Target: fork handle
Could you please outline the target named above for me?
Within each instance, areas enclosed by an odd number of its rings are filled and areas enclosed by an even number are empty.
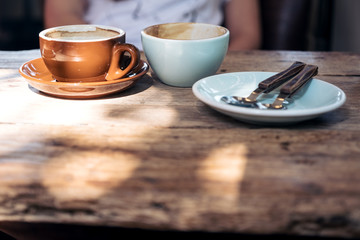
[[[317,75],[318,71],[318,67],[314,65],[306,65],[298,74],[287,83],[280,89],[280,92],[288,95],[292,95],[298,90],[307,82],[314,76]]]
[[[266,93],[270,92],[284,83],[301,71],[305,66],[306,64],[302,62],[296,61],[288,68],[266,79],[259,83],[258,87],[262,89],[266,89],[262,92]]]

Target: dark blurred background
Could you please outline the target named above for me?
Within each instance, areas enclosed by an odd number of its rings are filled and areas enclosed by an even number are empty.
[[[263,45],[262,49],[273,50],[300,50],[323,51],[347,51],[360,52],[360,27],[358,26],[360,22],[360,0],[260,0],[261,4],[263,31]],[[33,49],[38,48],[38,34],[43,28],[43,0],[1,0],[0,11],[0,50],[16,50]]]
[[[14,50],[33,49],[39,47],[38,38],[38,34],[43,28],[43,0],[1,0],[0,5],[0,50]]]

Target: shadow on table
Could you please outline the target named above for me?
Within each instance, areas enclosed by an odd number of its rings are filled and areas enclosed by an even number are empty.
[[[191,231],[192,232],[169,231],[161,231],[138,229],[117,228],[111,227],[83,226],[79,225],[55,224],[42,223],[34,224],[14,223],[6,222],[0,224],[6,226],[6,228],[16,233],[16,240],[78,240],[82,239],[91,240],[98,240],[102,239],[106,240],[133,239],[155,239],[159,240],[163,239],[170,240],[234,240],[242,239],[247,240],[274,240],[272,239],[281,240],[344,240],[339,238],[324,238],[308,236],[276,235],[257,235],[245,234],[223,233],[210,233]],[[0,231],[0,240],[15,240],[15,239]],[[13,225],[17,227],[12,227]]]

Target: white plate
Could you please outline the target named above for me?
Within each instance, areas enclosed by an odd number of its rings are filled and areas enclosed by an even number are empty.
[[[275,124],[294,123],[314,118],[320,115],[334,110],[343,105],[346,99],[345,93],[339,88],[329,83],[316,79],[311,80],[301,89],[294,95],[287,105],[285,110],[264,110],[235,106],[229,105],[219,99],[224,96],[229,96],[233,95],[240,96],[248,96],[253,90],[257,88],[258,83],[267,78],[275,74],[275,72],[236,72],[234,73],[220,74],[201,79],[194,84],[192,88],[194,95],[200,100],[214,109],[222,113],[242,121],[259,124]],[[269,103],[273,101],[276,97],[278,90],[276,90],[270,94],[263,94],[258,99],[260,102]]]

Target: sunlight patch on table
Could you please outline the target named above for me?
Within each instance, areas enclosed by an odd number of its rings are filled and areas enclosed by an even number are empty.
[[[235,144],[215,149],[210,152],[208,156],[199,167],[196,175],[200,178],[199,183],[202,183],[202,187],[205,191],[218,199],[217,203],[212,206],[218,210],[226,212],[229,211],[233,211],[237,206],[238,200],[240,196],[241,188],[241,181],[243,180],[246,169],[248,149],[245,144]]]
[[[111,121],[115,121],[119,124],[131,126],[148,126],[151,121],[152,126],[167,127],[172,125],[177,118],[178,114],[176,110],[170,107],[158,106],[146,106],[148,107],[128,108],[120,107],[113,109],[108,113],[107,120]]]
[[[87,123],[91,119],[96,118],[100,114],[100,110],[95,108],[90,105],[80,101],[55,101],[51,104],[45,104],[41,105],[41,108],[37,109],[39,111],[34,112],[33,115],[34,121],[46,124],[51,123],[51,124],[68,125],[79,124],[83,124]]]
[[[10,88],[9,90],[0,93],[0,121],[5,122],[12,122],[20,119],[24,117],[25,117],[25,112],[29,110],[29,102],[23,98],[23,94],[19,94],[14,90]]]
[[[109,192],[114,188],[120,185],[132,176],[133,172],[138,166],[140,161],[135,155],[124,153],[118,153],[111,155],[101,154],[101,152],[75,152],[64,153],[58,158],[55,157],[46,163],[41,170],[42,182],[44,186],[58,201],[86,200],[94,200]]]

